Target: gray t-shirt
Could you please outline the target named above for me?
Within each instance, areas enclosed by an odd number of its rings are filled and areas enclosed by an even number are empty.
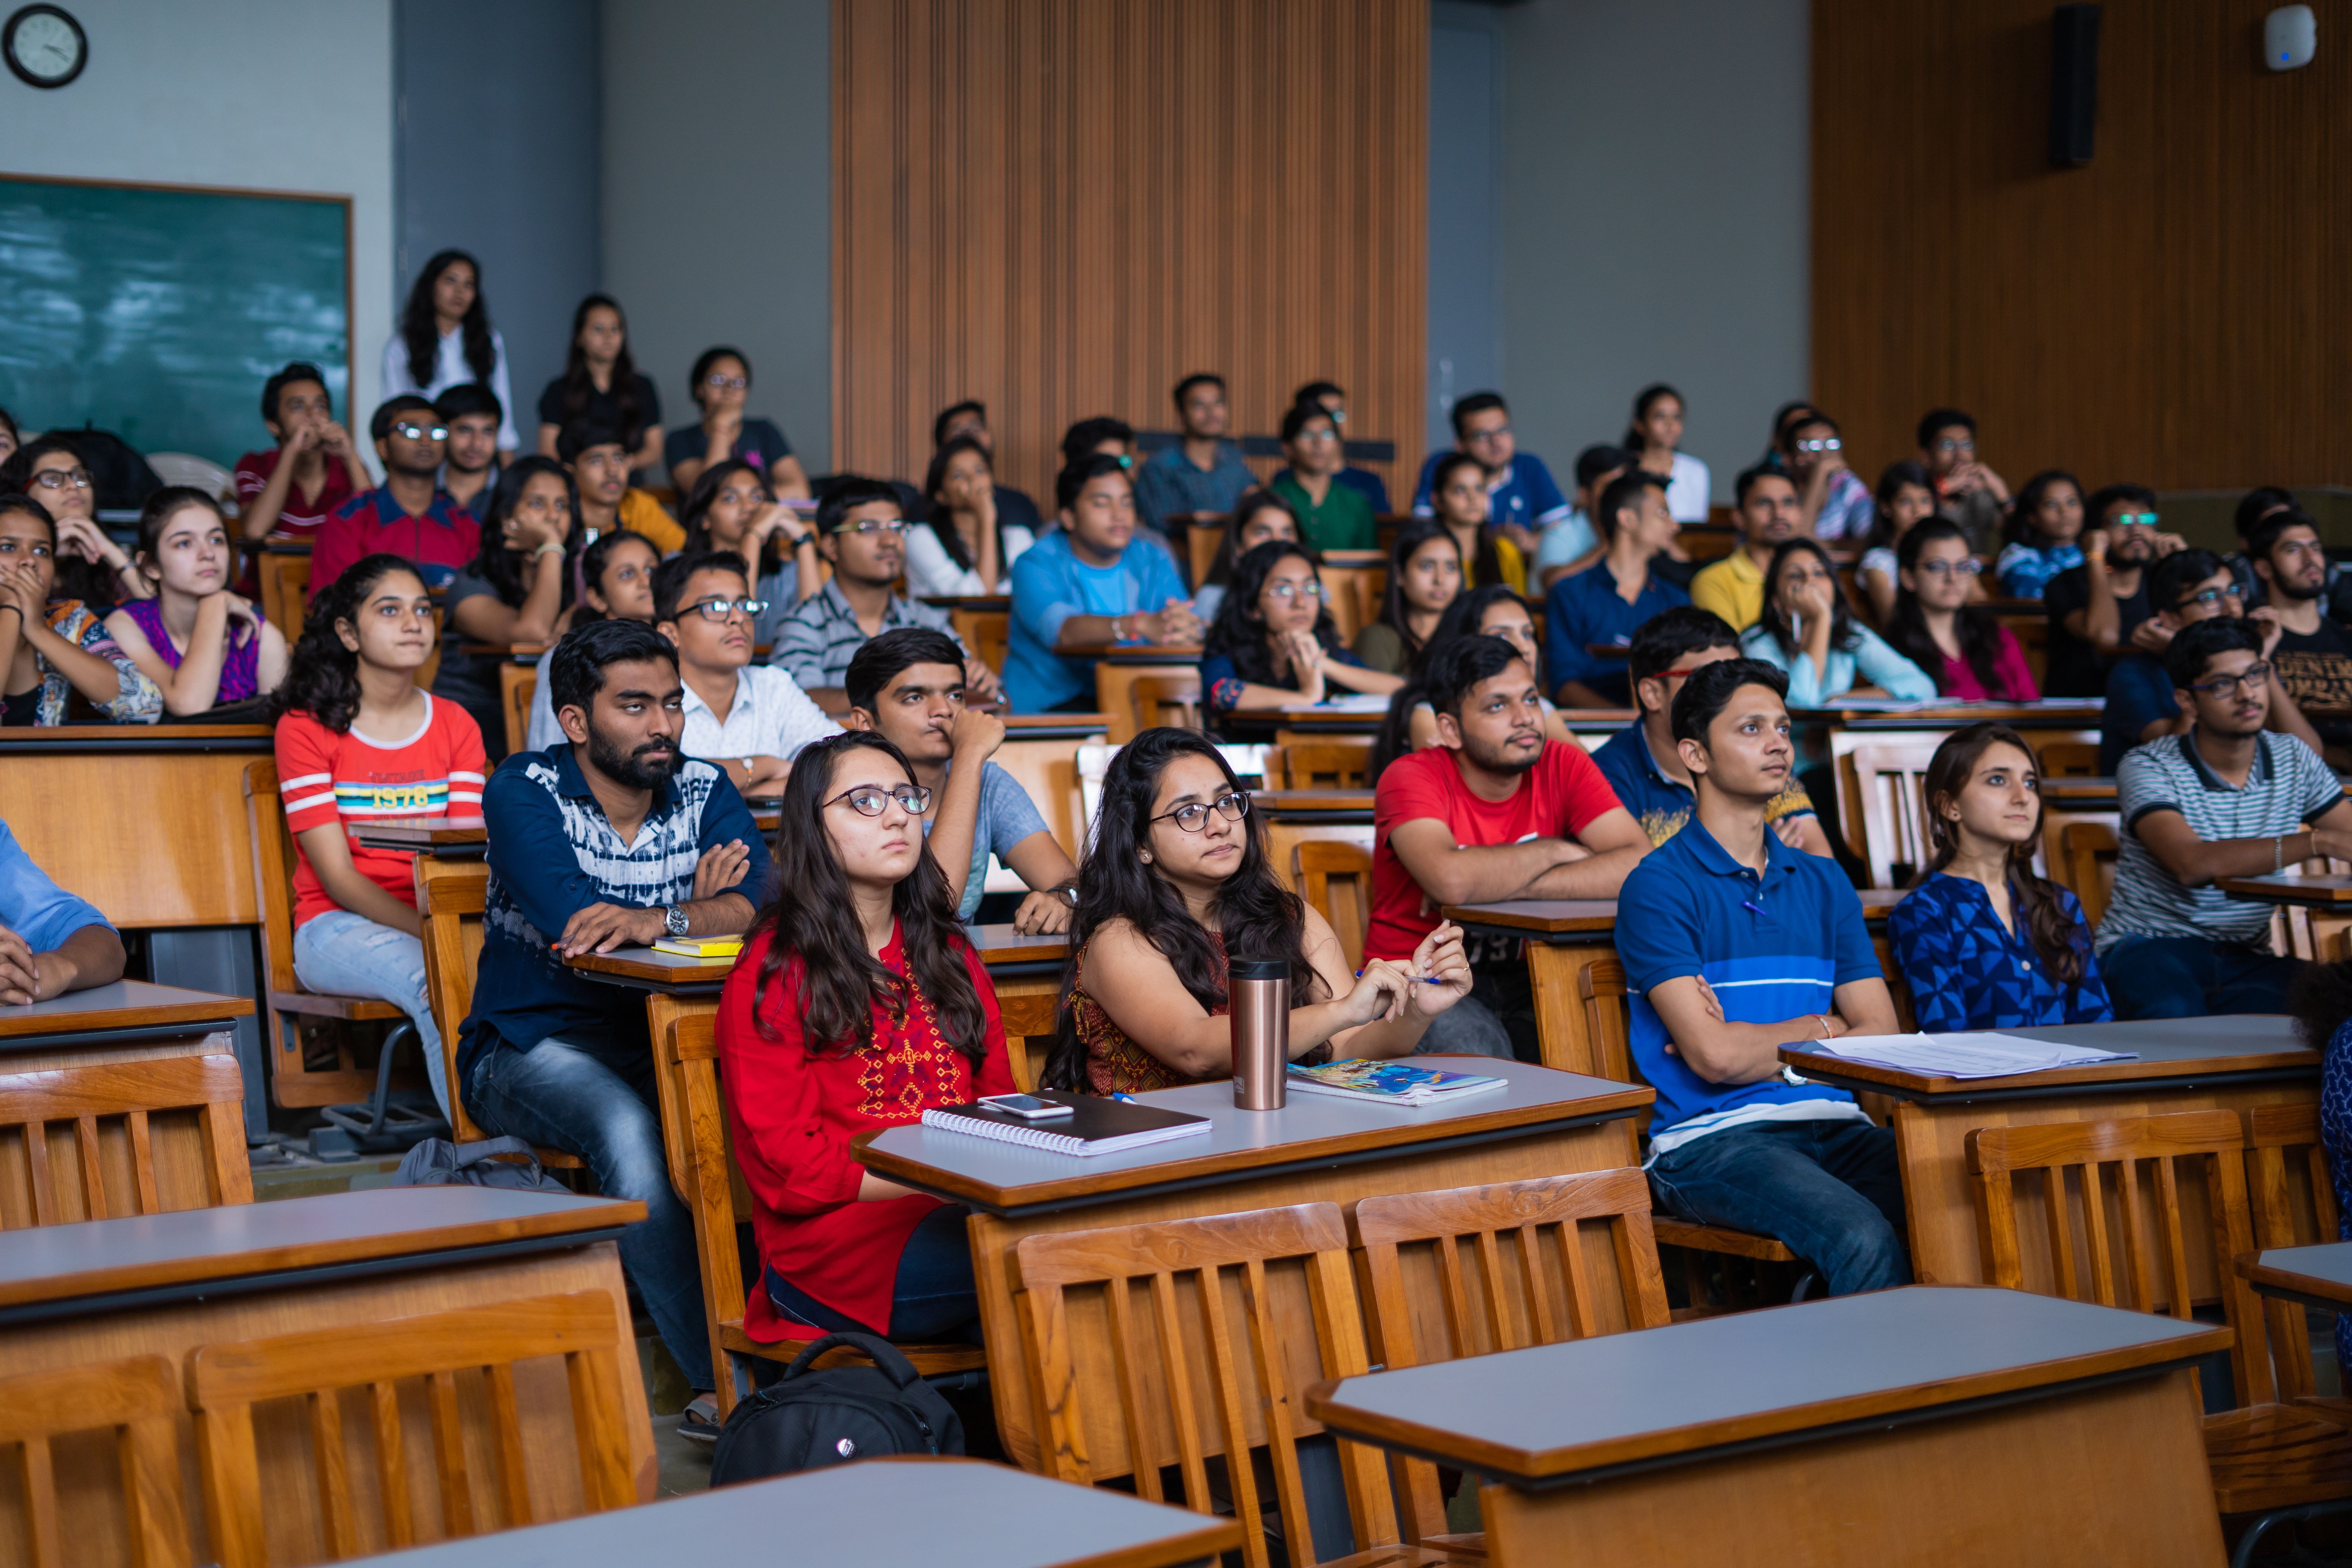
[[[1000,858],[1033,834],[1048,831],[1046,823],[1019,782],[992,761],[983,765],[971,866],[964,885],[957,918],[967,922],[974,917],[982,899],[989,858],[992,854]],[[924,820],[924,832],[928,838],[936,817]]]

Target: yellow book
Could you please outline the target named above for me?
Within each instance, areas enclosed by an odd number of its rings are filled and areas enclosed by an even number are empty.
[[[739,956],[744,944],[741,935],[704,938],[662,938],[652,944],[656,952],[680,956],[709,960],[728,959]]]

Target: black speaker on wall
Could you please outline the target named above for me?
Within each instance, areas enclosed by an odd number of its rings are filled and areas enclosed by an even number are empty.
[[[2092,163],[2095,147],[2097,100],[2097,64],[2101,5],[2094,4],[2073,4],[2055,6],[2053,16],[2050,123],[2050,161],[2053,167],[2082,167]]]

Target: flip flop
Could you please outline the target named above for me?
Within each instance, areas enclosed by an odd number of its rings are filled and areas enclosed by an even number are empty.
[[[719,1421],[715,1394],[702,1391],[681,1412],[677,1429],[677,1436],[698,1444],[715,1445],[722,1430],[722,1424]]]

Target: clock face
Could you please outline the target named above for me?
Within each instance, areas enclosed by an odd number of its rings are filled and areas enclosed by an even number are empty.
[[[59,88],[78,76],[86,62],[87,39],[79,24],[68,14],[53,5],[28,5],[8,19],[4,41],[8,64],[19,78],[37,87]]]

